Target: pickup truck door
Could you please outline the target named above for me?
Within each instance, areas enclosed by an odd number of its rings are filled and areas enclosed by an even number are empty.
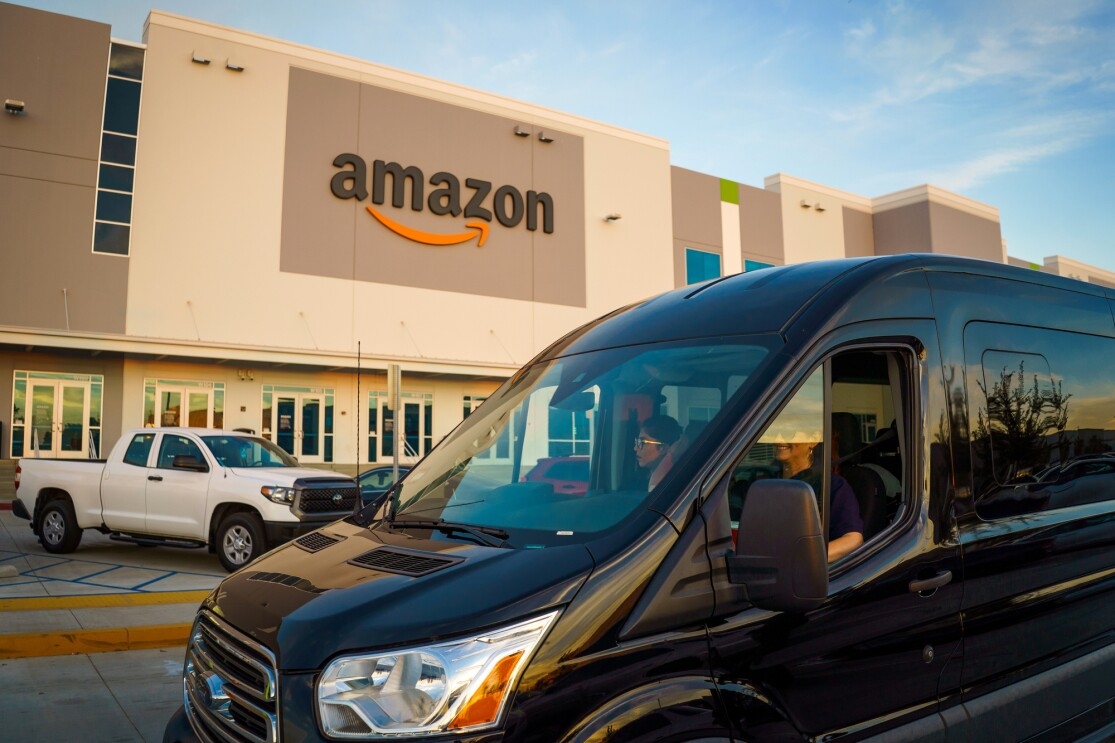
[[[115,452],[105,464],[100,485],[102,520],[109,529],[126,533],[143,532],[146,527],[146,493],[149,473],[148,466],[156,435],[152,432],[135,433],[126,446],[122,459],[116,459]]]
[[[147,479],[146,498],[146,532],[155,535],[181,537],[193,539],[205,539],[205,519],[207,498],[212,465],[208,460],[200,444],[190,437],[175,433],[164,433],[161,438],[156,459]],[[198,463],[206,465],[205,472],[173,466],[175,457],[183,455],[194,457]]]

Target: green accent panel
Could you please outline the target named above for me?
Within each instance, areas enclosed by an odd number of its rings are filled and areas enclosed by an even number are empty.
[[[738,205],[739,203],[739,183],[721,178],[720,185],[721,201]]]

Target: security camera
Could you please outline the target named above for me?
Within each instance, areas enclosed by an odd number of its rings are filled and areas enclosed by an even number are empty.
[[[4,106],[5,110],[10,114],[17,115],[23,113],[25,106],[24,101],[9,99],[5,99]]]

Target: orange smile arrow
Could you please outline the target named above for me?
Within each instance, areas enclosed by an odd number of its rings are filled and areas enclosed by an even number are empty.
[[[397,234],[410,240],[429,245],[447,246],[463,243],[475,237],[478,237],[477,246],[482,248],[488,236],[489,226],[487,222],[479,220],[473,220],[466,223],[466,227],[470,228],[470,232],[447,235],[433,233],[422,231],[400,224],[381,214],[370,205],[365,208],[375,218],[386,227]]]

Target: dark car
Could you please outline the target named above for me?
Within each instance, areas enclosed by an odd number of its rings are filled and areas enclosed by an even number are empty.
[[[583,495],[587,492],[590,473],[589,457],[575,456],[541,458],[522,480],[529,482],[546,482],[552,484],[555,492],[576,495]]]
[[[362,505],[366,506],[382,496],[391,488],[395,481],[392,464],[375,466],[359,474],[356,479],[360,490]],[[398,470],[400,480],[410,469],[410,465],[399,465]]]

